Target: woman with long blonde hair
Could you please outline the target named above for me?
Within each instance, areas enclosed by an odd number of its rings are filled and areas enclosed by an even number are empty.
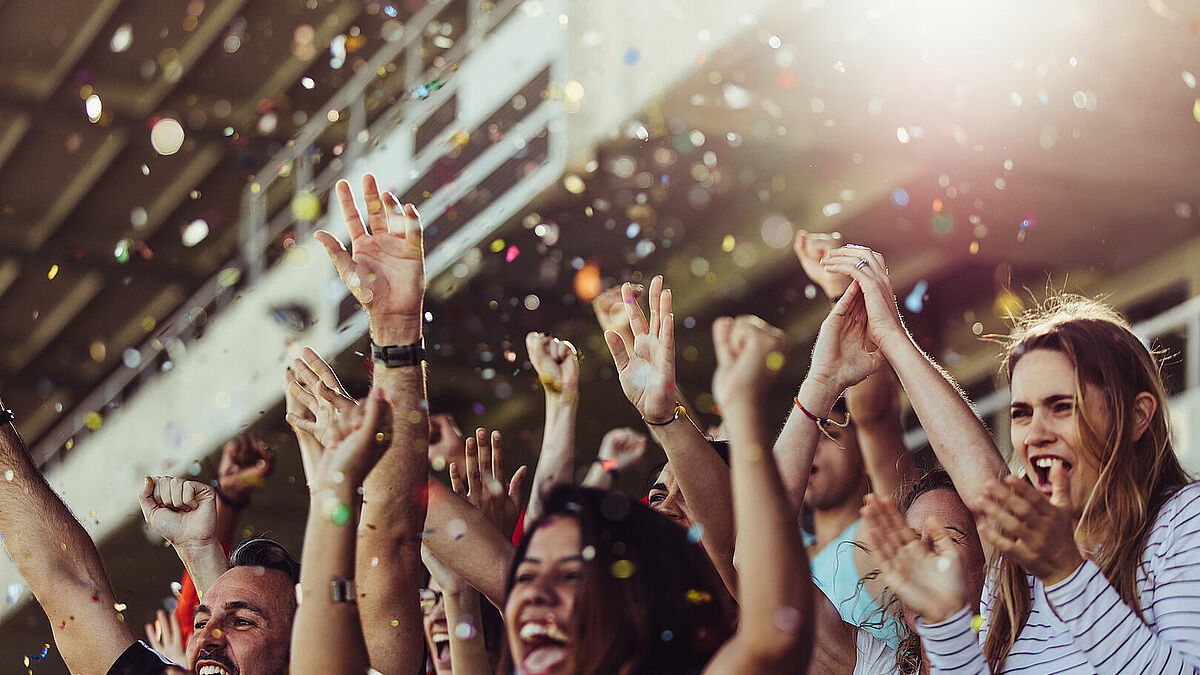
[[[823,262],[829,269],[852,275],[865,298],[869,333],[897,372],[939,458],[968,505],[977,512],[977,524],[991,561],[977,639],[961,587],[953,582],[956,557],[932,550],[903,530],[889,501],[874,498],[866,509],[871,541],[878,545],[884,581],[907,604],[921,607],[918,627],[934,673],[1059,673],[1200,672],[1200,485],[1191,483],[1171,447],[1165,392],[1157,361],[1118,314],[1099,302],[1062,295],[1019,320],[1004,361],[1011,388],[1011,440],[1020,471],[1010,475],[998,450],[953,383],[915,344],[901,322],[883,257],[867,248],[849,246],[833,251]]]

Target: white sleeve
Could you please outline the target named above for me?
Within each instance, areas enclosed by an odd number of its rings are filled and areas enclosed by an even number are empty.
[[[896,651],[885,642],[869,632],[860,629],[856,631],[856,660],[853,675],[885,675],[891,673],[898,673],[898,668]]]
[[[929,661],[931,675],[942,673],[952,673],[956,675],[991,675],[975,632],[972,627],[973,615],[969,608],[965,607],[941,624],[928,624],[918,619],[916,623],[916,628]]]

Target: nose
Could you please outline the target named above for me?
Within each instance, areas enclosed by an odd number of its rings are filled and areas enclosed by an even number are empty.
[[[1025,442],[1026,446],[1036,448],[1044,447],[1054,442],[1056,437],[1046,420],[1043,412],[1039,410],[1035,410],[1032,414],[1028,425],[1025,431]]]
[[[200,629],[195,632],[191,639],[199,644],[199,652],[207,651],[222,650],[227,646],[227,639],[222,628],[218,622],[210,620]]]
[[[674,520],[682,521],[686,519],[686,515],[680,502],[680,497],[678,491],[670,491],[659,505],[658,510],[665,516]]]
[[[539,575],[539,577],[534,583],[530,585],[528,591],[530,594],[527,600],[528,604],[540,607],[555,606],[558,601],[558,596],[551,582],[547,575]]]

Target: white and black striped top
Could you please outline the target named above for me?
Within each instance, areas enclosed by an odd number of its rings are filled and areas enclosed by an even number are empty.
[[[1091,560],[1065,580],[1047,589],[1031,576],[1032,607],[1029,619],[1003,664],[1001,672],[1028,675],[1147,673],[1200,674],[1200,482],[1187,485],[1163,505],[1143,552],[1137,580],[1138,595],[1147,624],[1142,623]],[[934,674],[973,675],[991,673],[980,649],[987,627],[976,637],[971,627],[972,615],[966,608],[942,624],[917,626]],[[988,614],[989,601],[984,603],[984,617]],[[987,587],[983,597],[992,598]]]

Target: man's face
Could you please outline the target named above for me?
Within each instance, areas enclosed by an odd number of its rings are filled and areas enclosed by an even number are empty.
[[[829,432],[836,440],[821,436],[814,454],[804,500],[809,507],[817,511],[828,510],[843,505],[847,500],[860,498],[860,492],[865,475],[861,456],[853,429],[829,428]]]
[[[287,666],[294,610],[294,588],[286,574],[278,571],[239,565],[231,569],[217,579],[203,597],[195,615],[195,631],[188,642],[187,661],[195,675],[277,675]]]

